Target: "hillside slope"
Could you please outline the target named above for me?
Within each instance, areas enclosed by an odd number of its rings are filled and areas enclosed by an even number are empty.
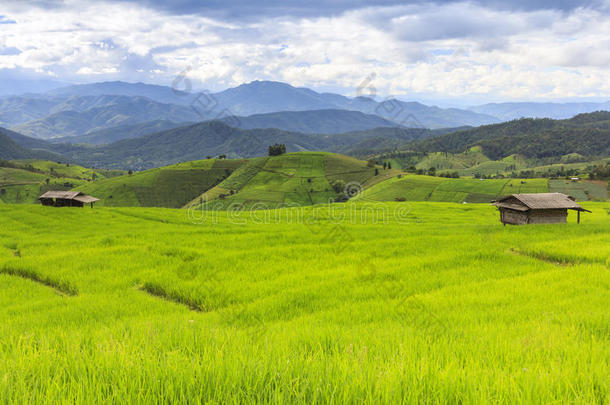
[[[10,138],[0,129],[0,159],[18,159],[31,157],[30,151],[25,148],[18,145]]]
[[[357,111],[353,111],[333,109],[326,110],[292,111],[285,111],[263,114],[257,114],[245,117],[231,117],[226,120],[227,124],[235,123],[238,128],[244,129],[267,128],[274,128],[289,131],[313,134],[318,133],[333,134],[370,129],[380,127],[395,127],[399,125],[376,115],[367,114]]]
[[[541,158],[560,157],[568,154],[575,153],[589,157],[605,157],[610,155],[610,112],[597,112],[589,114],[582,114],[567,120],[535,119],[524,119],[459,131],[442,136],[428,139],[408,145],[407,148],[430,152],[446,152],[459,153],[479,145],[486,156],[492,159],[501,159],[507,156],[517,154],[533,158]]]
[[[47,151],[29,149],[17,143],[13,138],[17,138],[26,141],[28,137],[23,137],[19,134],[12,131],[0,128],[0,159],[4,159],[8,160],[15,159],[51,159],[55,160],[61,157],[54,153]]]
[[[606,201],[608,197],[607,182],[582,181],[576,182],[566,180],[538,178],[530,179],[495,179],[447,178],[417,175],[401,175],[382,182],[364,190],[361,194],[354,198],[354,201],[369,202],[400,201],[426,201],[464,203],[488,203],[497,198],[511,194],[532,193],[561,192],[572,196],[579,201]]]
[[[101,97],[104,102],[95,102],[101,98],[84,98],[84,106],[75,106],[75,99],[70,104],[70,108],[59,108],[59,111],[38,119],[12,127],[16,131],[28,136],[44,139],[56,137],[81,135],[86,133],[123,125],[132,125],[155,120],[164,120],[176,122],[193,122],[205,119],[190,107],[159,103],[143,97],[135,97],[115,96],[113,97]]]
[[[343,155],[319,152],[301,152],[272,157],[267,157],[251,159],[220,184],[204,193],[187,204],[188,207],[202,205],[210,209],[266,209],[287,206],[300,206],[333,202],[345,192],[346,188],[351,192],[362,189],[397,175],[398,171],[372,167],[365,162]]]
[[[245,130],[234,128],[220,121],[207,121],[201,123],[190,125],[131,139],[127,139],[107,145],[91,146],[63,144],[53,144],[49,148],[73,160],[95,167],[141,170],[168,165],[183,161],[199,160],[211,156],[227,155],[232,158],[248,158],[267,155],[269,145],[277,143],[285,144],[289,152],[308,151],[328,151],[340,153],[349,153],[356,150],[369,150],[377,144],[382,147],[386,147],[388,142],[398,145],[416,139],[420,139],[435,135],[435,131],[425,129],[393,128],[377,128],[372,130],[351,132],[343,134],[306,134],[275,129],[253,129]]]
[[[228,177],[236,169],[246,162],[241,160],[225,160],[211,159],[184,163],[147,170],[130,175],[126,175],[89,183],[78,187],[78,190],[94,196],[100,199],[99,206],[131,206],[180,208],[198,195],[216,185]]]
[[[286,111],[264,114],[260,114],[244,117],[230,116],[220,120],[231,126],[242,129],[277,129],[290,132],[298,132],[312,134],[336,134],[353,131],[361,131],[381,127],[398,127],[395,123],[375,115],[365,114],[357,111],[337,110],[316,110],[314,111]],[[176,122],[163,120],[152,121],[134,124],[120,125],[98,130],[92,130],[83,135],[67,136],[49,140],[55,143],[76,143],[97,145],[108,144],[122,140],[135,138],[180,127],[184,127],[195,123]],[[203,121],[199,119],[195,121]]]
[[[48,141],[56,143],[73,143],[96,145],[108,144],[122,140],[136,138],[154,133],[172,129],[186,125],[184,122],[180,123],[164,120],[156,120],[135,124],[121,125],[99,130],[91,131],[83,135],[69,136],[51,139]]]
[[[8,127],[20,124],[41,118],[50,113],[55,106],[62,101],[54,98],[19,96],[8,97],[0,98],[0,126]]]
[[[0,161],[0,201],[7,203],[35,203],[40,195],[49,190],[69,190],[92,181],[109,178],[123,174],[119,171],[95,170],[82,167],[74,164],[34,159],[12,161]]]
[[[358,201],[378,202],[385,201],[420,201],[483,203],[487,203],[500,196],[518,193],[538,193],[549,192],[548,179],[530,179],[526,180],[514,179],[489,180],[469,179],[448,179],[439,177],[412,175],[403,175],[385,181],[365,190],[353,200]]]
[[[82,184],[76,189],[101,199],[99,206],[131,206],[176,208],[199,205],[203,202],[214,203],[213,209],[224,209],[231,206],[237,206],[241,209],[276,207],[280,205],[293,206],[308,205],[333,201],[344,192],[344,187],[352,185],[359,189],[367,187],[397,175],[398,171],[372,167],[366,162],[346,156],[331,153],[299,152],[279,156],[248,159],[211,159],[182,163]]]

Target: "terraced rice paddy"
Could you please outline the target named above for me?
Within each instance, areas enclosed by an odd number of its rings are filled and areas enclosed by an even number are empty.
[[[378,184],[365,190],[356,200],[363,201],[419,201],[486,203],[501,196],[519,193],[537,193],[548,192],[548,179],[488,179],[484,180],[476,179],[448,179],[439,177],[410,175],[404,175],[400,177],[396,177]]]
[[[198,205],[204,202],[215,209],[222,209],[238,206],[242,209],[320,204],[335,200],[338,194],[332,185],[339,180],[344,184],[355,183],[363,187],[372,185],[387,179],[400,172],[393,170],[379,170],[375,176],[375,167],[369,167],[366,162],[346,156],[321,152],[302,153],[291,153],[280,156],[251,159],[231,176],[221,183],[192,201],[190,205]]]
[[[549,188],[551,192],[557,192],[571,195],[578,200],[593,200],[604,201],[608,199],[608,181],[592,181],[582,180],[578,181],[564,180],[549,180]]]
[[[208,190],[221,182],[232,174],[234,170],[246,162],[238,159],[230,160],[209,159],[205,160],[188,162],[139,172],[132,175],[125,175],[81,186],[78,190],[100,198],[100,205],[113,206],[159,207],[180,208],[197,196],[204,190]]]
[[[25,205],[0,205],[0,398],[7,403],[143,402],[236,403],[268,402],[277,403],[607,403],[610,399],[610,314],[607,307],[610,288],[610,204],[584,203],[594,213],[584,215],[580,226],[571,215],[567,225],[502,227],[494,206],[412,202],[374,204],[350,203],[272,211],[236,212],[207,212],[150,208],[55,208]],[[408,181],[426,181],[436,188],[435,178],[413,178]]]
[[[82,185],[94,179],[103,179],[122,174],[122,171],[96,170],[88,169],[77,165],[38,160],[21,160],[8,162],[11,167],[0,167],[0,203],[34,203],[40,195],[49,190],[68,190]]]

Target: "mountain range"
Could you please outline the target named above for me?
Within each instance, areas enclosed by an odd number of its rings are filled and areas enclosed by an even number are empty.
[[[470,110],[446,109],[393,99],[378,101],[368,97],[351,98],[331,93],[322,93],[277,82],[257,81],[216,93],[176,91],[169,87],[138,83],[108,82],[64,87],[44,93],[0,98],[0,126],[9,127],[1,132],[0,157],[14,159],[45,156],[97,167],[138,170],[211,156],[252,157],[266,155],[269,144],[284,143],[289,151],[330,151],[365,157],[386,151],[406,150],[459,152],[474,146],[481,146],[492,159],[516,153],[537,158],[554,157],[569,153],[591,156],[608,155],[609,113],[590,113],[563,120],[541,119],[524,119],[500,122],[513,116],[527,113],[569,115],[573,111],[610,108],[610,103],[574,103],[570,104],[504,103],[474,107]]]
[[[381,137],[377,129],[350,132],[342,134],[310,134],[272,129],[251,129],[245,130],[232,127],[221,121],[216,120],[190,125],[131,139],[127,139],[107,145],[95,147],[79,145],[58,144],[48,147],[52,151],[63,155],[70,159],[95,167],[141,170],[185,161],[202,159],[222,155],[233,158],[247,158],[267,155],[269,145],[280,143],[285,144],[289,152],[306,151],[331,151],[349,154],[360,148],[362,143],[372,142],[381,144],[387,137],[401,145],[413,140],[436,135],[435,131],[424,129],[391,128],[392,134],[385,133],[387,128],[378,129],[385,134]]]
[[[136,96],[114,96],[93,96],[73,97],[63,100],[52,108],[46,116],[13,126],[10,128],[25,135],[45,139],[57,137],[83,135],[113,127],[138,124],[156,120],[163,120],[182,123],[203,120],[191,107],[172,104],[162,104],[144,97]]]
[[[411,141],[444,133],[448,130],[433,130],[418,128],[381,127],[362,131],[355,131],[338,134],[312,134],[274,129],[241,129],[233,127],[218,119],[180,127],[98,146],[64,143],[54,143],[29,137],[10,131],[5,131],[9,140],[22,148],[30,148],[55,154],[55,159],[81,163],[90,167],[141,170],[189,160],[195,160],[212,156],[225,155],[229,157],[253,157],[266,155],[268,146],[277,143],[286,144],[288,151],[318,151],[323,150],[355,154],[359,150],[368,149],[372,143],[385,147],[401,145]],[[24,157],[20,155],[6,158],[16,159]]]
[[[376,101],[366,97],[351,98],[331,93],[318,93],[310,89],[294,87],[284,83],[265,81],[256,81],[216,93],[198,92],[187,93],[167,87],[139,83],[109,82],[70,86],[39,94],[0,98],[0,125],[33,137],[44,139],[72,136],[83,136],[110,128],[123,128],[152,121],[170,121],[176,123],[185,123],[239,117],[245,129],[260,125],[287,130],[331,133],[368,129],[378,126],[397,126],[421,128],[438,128],[481,125],[498,122],[496,118],[469,110],[446,109],[393,99]],[[336,115],[351,111],[375,116],[375,123],[370,116],[365,120],[354,115],[349,122],[335,123],[330,122],[341,118],[327,116],[329,110],[334,110]],[[310,111],[307,122],[298,122],[282,117],[272,116],[260,117],[261,114]],[[323,121],[325,125],[311,126],[315,121]],[[312,111],[325,111],[318,116]],[[253,116],[248,120],[242,119]]]
[[[382,127],[400,127],[396,124],[378,116],[355,111],[339,110],[315,110],[313,111],[291,111],[263,114],[257,114],[245,117],[231,116],[225,117],[220,120],[233,127],[243,129],[275,129],[312,134],[337,134],[347,132],[372,129]],[[96,145],[107,144],[125,139],[130,139],[153,133],[171,129],[193,123],[176,122],[167,120],[154,120],[141,123],[120,125],[102,129],[92,130],[82,135],[70,136],[47,139],[55,143],[75,143]]]
[[[210,120],[98,146],[63,143],[53,143],[24,136],[4,129],[3,143],[0,147],[9,151],[3,158],[16,159],[42,153],[51,154],[54,158],[100,168],[141,170],[191,160],[195,160],[222,155],[233,158],[247,158],[267,155],[268,146],[277,143],[285,144],[288,152],[305,151],[330,151],[366,158],[385,152],[414,151],[418,153],[442,152],[461,153],[476,147],[489,158],[496,160],[515,154],[528,158],[557,162],[566,155],[574,154],[585,160],[610,156],[610,111],[578,115],[568,120],[536,119],[522,119],[482,127],[432,130],[415,128],[383,127],[337,134],[312,134],[274,129],[238,129],[220,120]]]
[[[140,83],[128,83],[116,81],[67,86],[41,93],[0,98],[0,125],[32,137],[60,142],[102,144],[135,137],[191,123],[215,119],[223,120],[232,126],[244,129],[270,128],[307,133],[337,133],[370,129],[378,127],[445,128],[488,125],[523,117],[546,117],[558,119],[569,118],[579,113],[610,109],[610,103],[501,103],[481,105],[464,109],[429,106],[416,102],[408,102],[392,98],[381,100],[361,96],[352,98],[332,93],[320,93],[307,88],[295,87],[285,83],[269,81],[255,81],[214,93],[178,90],[170,87]]]

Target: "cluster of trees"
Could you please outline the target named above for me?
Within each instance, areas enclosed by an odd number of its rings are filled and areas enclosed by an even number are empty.
[[[463,130],[413,143],[409,147],[422,152],[440,152],[461,153],[474,146],[480,146],[489,158],[497,160],[513,154],[518,154],[531,158],[557,158],[571,154],[591,157],[596,156],[606,156],[610,154],[609,132],[610,128],[610,112],[600,112],[588,114],[582,114],[569,120],[535,119],[521,119],[504,123]]]
[[[594,168],[592,167],[584,171],[574,168],[565,169],[564,167],[556,168],[551,168],[543,171],[527,170],[523,170],[518,172],[514,171],[509,174],[508,177],[513,178],[546,178],[555,179],[564,178],[569,179],[573,177],[587,176],[591,179],[603,179],[608,178],[608,166],[604,169],[603,165]]]
[[[460,178],[459,173],[456,171],[452,171],[454,172],[444,172],[439,174],[439,177],[452,178]]]
[[[473,174],[473,177],[477,179],[501,179],[505,178],[505,176],[499,173],[494,174],[490,174],[486,175],[477,172]]]
[[[271,156],[278,156],[286,153],[286,146],[285,144],[281,144],[275,143],[277,144],[271,145],[268,148],[268,155]]]
[[[458,171],[450,171],[438,172],[437,167],[433,166],[428,169],[415,168],[414,164],[405,169],[406,172],[415,174],[420,175],[425,175],[442,177],[447,178],[460,178]]]
[[[588,168],[588,175],[589,179],[598,179],[605,180],[610,179],[610,163],[606,163],[605,165],[600,165],[590,168]]]

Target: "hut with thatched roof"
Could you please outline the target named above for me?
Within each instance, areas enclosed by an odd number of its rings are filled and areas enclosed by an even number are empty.
[[[492,202],[500,210],[500,220],[504,225],[509,224],[519,225],[530,224],[544,224],[567,223],[568,210],[574,210],[578,213],[577,222],[580,223],[580,213],[583,211],[590,212],[576,203],[573,197],[560,193],[539,193],[537,194],[514,194]]]
[[[39,199],[44,206],[66,207],[82,207],[86,204],[90,204],[93,209],[93,203],[99,201],[99,199],[77,191],[48,191],[39,197]]]

